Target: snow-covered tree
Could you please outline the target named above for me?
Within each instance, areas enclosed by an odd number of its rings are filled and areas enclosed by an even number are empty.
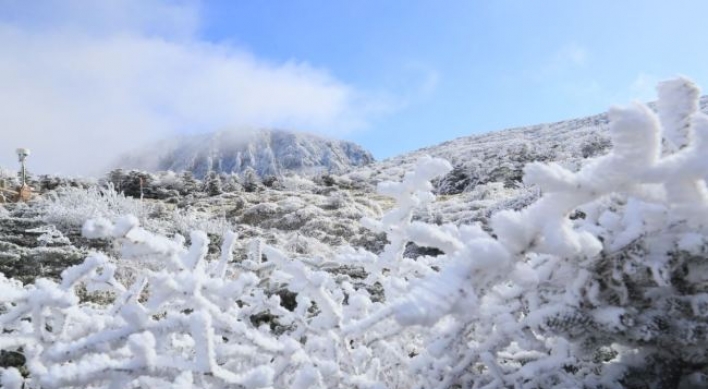
[[[221,178],[220,178],[219,174],[214,171],[210,171],[206,180],[207,189],[207,193],[211,196],[216,196],[223,193],[222,184]]]
[[[182,194],[186,195],[195,192],[199,189],[200,185],[199,181],[195,179],[194,174],[190,171],[184,171],[182,174],[182,181],[183,185]]]
[[[243,176],[242,181],[244,190],[247,192],[256,192],[260,183],[260,180],[257,173],[253,168],[249,166],[244,171],[242,175]]]
[[[223,191],[231,193],[234,192],[238,192],[243,191],[243,187],[240,182],[237,174],[233,173],[221,173],[221,179]]]

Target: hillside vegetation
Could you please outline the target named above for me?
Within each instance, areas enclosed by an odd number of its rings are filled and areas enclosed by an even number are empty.
[[[104,182],[88,185],[59,185],[33,203],[8,206],[0,213],[4,251],[0,278],[1,382],[4,388],[232,388],[650,388],[704,387],[708,385],[708,226],[708,116],[700,111],[698,87],[683,78],[660,84],[656,110],[639,103],[609,110],[606,124],[598,118],[599,130],[588,129],[579,137],[538,129],[544,140],[522,147],[513,142],[495,142],[509,134],[487,134],[489,142],[475,147],[479,160],[416,155],[339,175],[285,176],[275,181],[241,177],[232,184],[171,173],[113,172]],[[36,264],[33,276],[17,269],[29,260]]]

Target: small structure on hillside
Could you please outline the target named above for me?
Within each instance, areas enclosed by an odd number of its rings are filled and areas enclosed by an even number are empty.
[[[19,148],[16,150],[21,166],[21,175],[20,179],[21,181],[19,186],[13,190],[5,187],[5,182],[0,179],[0,203],[5,202],[28,202],[32,195],[32,188],[26,183],[26,168],[25,163],[26,159],[30,154],[30,150],[25,148]]]

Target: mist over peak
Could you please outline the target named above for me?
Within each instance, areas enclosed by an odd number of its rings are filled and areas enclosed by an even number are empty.
[[[222,173],[241,173],[248,169],[253,169],[261,176],[278,176],[287,171],[305,172],[310,171],[333,171],[340,172],[352,167],[370,164],[374,159],[371,153],[355,143],[327,138],[312,134],[275,129],[228,130],[205,134],[186,135],[164,141],[124,155],[113,165],[118,168],[154,171],[191,171],[196,177],[201,178],[211,171]]]

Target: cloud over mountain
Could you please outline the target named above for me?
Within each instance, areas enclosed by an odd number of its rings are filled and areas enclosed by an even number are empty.
[[[280,130],[244,130],[238,131],[222,131],[214,133],[184,136],[162,141],[154,145],[127,153],[114,166],[124,168],[132,168],[151,171],[191,171],[199,178],[203,178],[211,171],[222,173],[242,173],[251,168],[261,177],[279,176],[288,172],[341,172],[355,166],[364,166],[373,162],[374,158],[368,151],[351,142],[334,140],[312,134],[298,133]]]
[[[383,106],[352,86],[341,81],[327,71],[298,60],[275,64],[231,44],[210,42],[199,37],[200,9],[192,2],[145,2],[136,0],[93,2],[47,0],[39,2],[6,1],[0,23],[0,124],[5,147],[0,152],[0,166],[14,166],[13,147],[24,146],[34,150],[30,167],[37,172],[89,173],[104,166],[118,153],[174,133],[210,131],[228,126],[285,127],[338,135],[365,126],[371,114]]]

